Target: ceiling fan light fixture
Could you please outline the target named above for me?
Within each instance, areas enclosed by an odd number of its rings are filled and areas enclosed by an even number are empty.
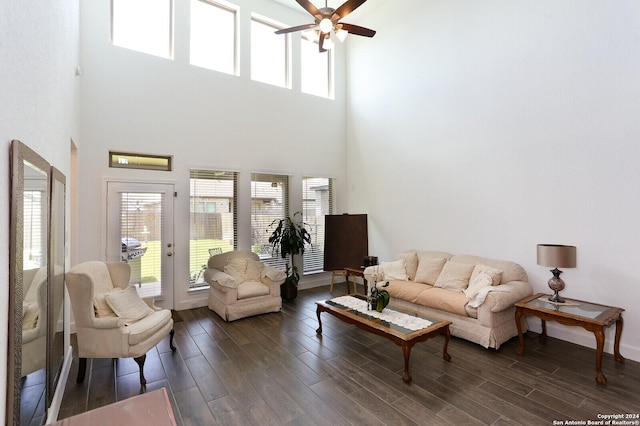
[[[336,37],[341,41],[339,42],[344,42],[348,34],[348,31],[343,29],[338,29],[335,33]]]
[[[328,18],[324,18],[319,22],[319,27],[321,32],[326,33],[330,32],[333,28],[333,22]]]
[[[327,34],[324,41],[323,46],[326,50],[331,50],[334,46],[334,44],[329,35],[330,34]]]

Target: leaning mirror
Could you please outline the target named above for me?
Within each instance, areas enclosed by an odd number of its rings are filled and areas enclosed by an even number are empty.
[[[11,148],[11,199],[10,244],[9,327],[7,386],[7,424],[42,424],[46,419],[46,374],[48,271],[48,218],[49,208],[50,166],[43,158],[21,142],[13,140]]]
[[[65,244],[65,197],[66,177],[57,169],[51,166],[50,189],[49,241],[49,259],[48,263],[49,273],[48,298],[49,302],[48,317],[48,330],[47,335],[51,343],[47,344],[46,395],[47,408],[51,405],[63,365],[65,352],[64,313]]]

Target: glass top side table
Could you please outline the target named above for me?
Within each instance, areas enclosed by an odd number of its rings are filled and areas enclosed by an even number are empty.
[[[614,347],[614,357],[617,362],[623,363],[626,359],[620,355],[619,346],[623,325],[622,313],[625,309],[576,300],[567,299],[564,304],[553,303],[548,300],[549,295],[539,293],[521,300],[515,304],[516,309],[515,316],[519,339],[519,345],[516,351],[516,355],[523,355],[524,349],[524,337],[522,331],[521,318],[530,314],[541,319],[542,326],[541,341],[545,340],[547,336],[546,329],[546,321],[554,321],[567,326],[579,326],[594,333],[597,345],[596,352],[596,381],[601,384],[606,384],[606,378],[603,374],[601,369],[605,338],[604,329],[616,323]]]

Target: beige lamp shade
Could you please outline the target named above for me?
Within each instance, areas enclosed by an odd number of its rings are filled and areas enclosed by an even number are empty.
[[[574,246],[549,244],[537,244],[537,264],[542,266],[572,268],[576,267],[576,247]]]

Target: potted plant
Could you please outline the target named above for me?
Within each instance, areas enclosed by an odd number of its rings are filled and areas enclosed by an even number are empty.
[[[311,244],[311,237],[307,230],[304,228],[304,224],[301,220],[297,221],[295,219],[297,215],[303,216],[300,212],[296,212],[293,216],[275,220],[270,224],[270,228],[275,227],[268,241],[272,245],[274,254],[280,253],[281,257],[285,260],[290,255],[291,267],[287,261],[285,270],[286,276],[285,282],[281,285],[281,294],[284,299],[294,299],[297,295],[297,287],[300,277],[295,261],[295,256],[304,254],[306,244]]]

